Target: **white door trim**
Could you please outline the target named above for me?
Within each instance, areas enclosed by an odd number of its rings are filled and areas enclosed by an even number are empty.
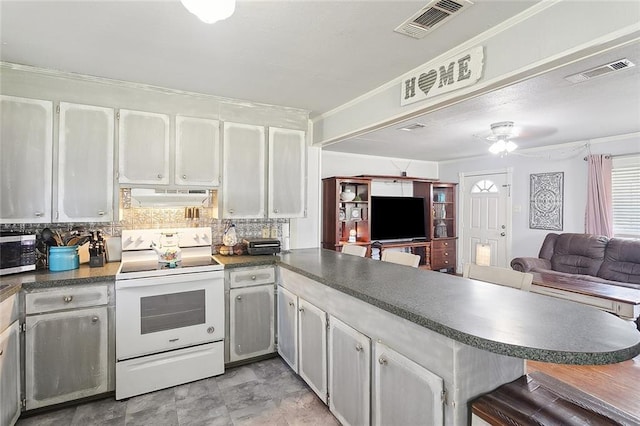
[[[513,168],[509,167],[504,169],[499,169],[468,172],[459,172],[459,199],[457,215],[457,233],[459,243],[462,247],[465,236],[463,231],[465,219],[463,215],[465,203],[469,203],[468,192],[465,187],[465,178],[488,175],[501,174],[506,174],[506,179],[509,190],[505,205],[506,212],[505,213],[507,229],[508,231],[506,237],[505,248],[507,260],[512,258],[512,234],[513,226],[512,211],[513,213],[512,202],[513,198],[511,194],[513,186]],[[462,260],[463,250],[457,249],[457,261],[458,269],[462,271]]]

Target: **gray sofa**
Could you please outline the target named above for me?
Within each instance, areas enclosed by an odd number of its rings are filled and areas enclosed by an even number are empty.
[[[539,253],[538,258],[528,257],[514,258],[511,262],[511,267],[515,270],[523,272],[542,272],[570,276],[578,276],[582,279],[606,283],[619,286],[640,289],[640,239],[609,238],[602,236],[586,234],[567,233],[559,234],[551,233],[546,236]]]

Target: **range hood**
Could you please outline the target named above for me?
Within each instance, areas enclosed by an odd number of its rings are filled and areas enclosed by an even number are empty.
[[[213,190],[205,189],[170,189],[148,188],[131,188],[131,207],[182,207],[199,206],[210,207],[211,203]]]

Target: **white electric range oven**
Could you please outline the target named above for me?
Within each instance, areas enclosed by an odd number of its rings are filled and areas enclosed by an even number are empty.
[[[211,256],[211,228],[182,228],[169,230],[163,229],[122,231],[122,262],[116,277],[116,400],[224,373],[224,335],[225,327],[223,266],[214,261]],[[157,254],[151,248],[152,242],[158,245],[162,237],[168,235],[178,236],[182,260],[172,264],[159,262]]]

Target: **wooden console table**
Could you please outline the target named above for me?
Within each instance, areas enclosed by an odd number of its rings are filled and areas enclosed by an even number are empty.
[[[545,273],[533,273],[532,292],[570,300],[595,307],[614,314],[626,320],[635,321],[640,315],[640,290],[591,281]]]
[[[376,242],[371,244],[371,248],[376,248],[380,250],[380,258],[382,258],[382,254],[385,249],[396,248],[409,248],[412,254],[419,255],[420,259],[419,268],[431,270],[430,260],[431,256],[430,253],[431,243],[427,241],[418,241],[420,242],[411,241],[409,242],[402,242],[384,243]]]

